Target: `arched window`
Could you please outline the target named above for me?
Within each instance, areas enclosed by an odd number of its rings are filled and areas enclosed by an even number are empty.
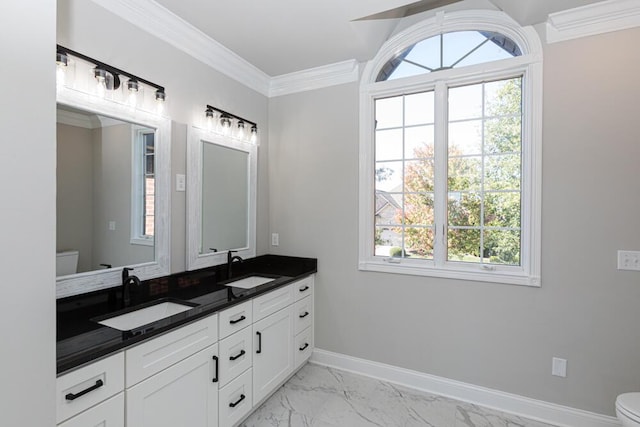
[[[385,43],[376,57],[366,65],[361,86],[360,269],[367,270],[539,286],[540,218],[541,46],[535,30],[521,27],[501,12],[467,11],[438,16],[407,29]]]

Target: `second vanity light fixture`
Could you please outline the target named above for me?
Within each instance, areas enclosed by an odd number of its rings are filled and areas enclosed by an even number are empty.
[[[57,44],[56,62],[57,64],[57,81],[59,85],[65,85],[69,83],[65,81],[68,67],[70,63],[70,57],[74,57],[83,61],[93,66],[93,76],[95,80],[96,87],[95,92],[99,97],[105,97],[108,91],[117,91],[121,86],[121,77],[127,77],[126,85],[127,103],[134,108],[138,105],[139,99],[139,94],[143,84],[152,88],[155,92],[155,97],[158,111],[161,111],[166,99],[166,95],[164,87],[102,62]]]
[[[243,140],[247,140],[252,143],[256,143],[258,129],[257,124],[253,122],[210,105],[206,105],[205,114],[208,130],[216,130],[226,136],[231,136]],[[249,125],[249,134],[247,134],[246,129]]]

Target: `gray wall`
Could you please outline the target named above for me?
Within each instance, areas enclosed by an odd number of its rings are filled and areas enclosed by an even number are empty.
[[[56,136],[57,144],[56,186],[57,190],[56,201],[56,216],[57,220],[56,239],[56,251],[72,250],[79,250],[78,271],[85,271],[92,270],[93,236],[93,144],[91,143],[94,132],[90,129],[58,123]]]
[[[267,161],[266,153],[268,149],[267,116],[267,98],[214,70],[181,51],[147,33],[92,2],[81,0],[58,0],[58,22],[57,43],[164,86],[167,92],[166,113],[172,120],[172,152],[171,167],[172,171],[171,214],[171,268],[173,272],[185,271],[186,267],[185,241],[186,237],[186,202],[185,193],[175,191],[175,174],[186,174],[186,150],[187,128],[192,123],[200,123],[207,103],[257,122],[261,132],[258,165],[258,193],[257,254],[269,252],[268,220],[269,211]]]
[[[316,294],[316,347],[586,410],[613,415],[616,394],[640,389],[640,279],[640,273],[616,271],[616,249],[640,249],[640,196],[638,120],[640,53],[636,46],[640,28],[551,45],[545,48],[543,183],[542,288],[537,288],[357,271],[358,237],[358,87],[356,83],[270,99],[270,231],[280,233],[278,252],[319,258]],[[568,378],[551,377],[551,357],[568,358]]]
[[[11,60],[0,67],[0,76],[5,85],[3,89],[3,101],[0,105],[0,193],[3,199],[0,214],[0,265],[2,269],[2,308],[0,312],[0,340],[2,344],[0,355],[0,423],[4,426],[55,426],[55,188],[55,121],[55,65],[52,60],[55,54],[55,0],[28,2],[21,0],[3,0],[0,5],[2,20],[0,31],[4,55]]]

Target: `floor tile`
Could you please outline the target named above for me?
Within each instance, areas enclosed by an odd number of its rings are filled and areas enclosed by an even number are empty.
[[[463,427],[553,427],[553,426],[452,399],[427,393],[344,371],[312,364],[306,364],[282,387],[278,390],[241,425],[245,427]]]

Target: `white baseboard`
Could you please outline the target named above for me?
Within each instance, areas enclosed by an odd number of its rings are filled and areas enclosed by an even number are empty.
[[[389,365],[322,350],[316,348],[310,359],[311,363],[335,368],[440,395],[494,409],[526,418],[551,424],[561,427],[620,427],[621,425],[616,418],[533,399],[513,394],[474,385]]]

